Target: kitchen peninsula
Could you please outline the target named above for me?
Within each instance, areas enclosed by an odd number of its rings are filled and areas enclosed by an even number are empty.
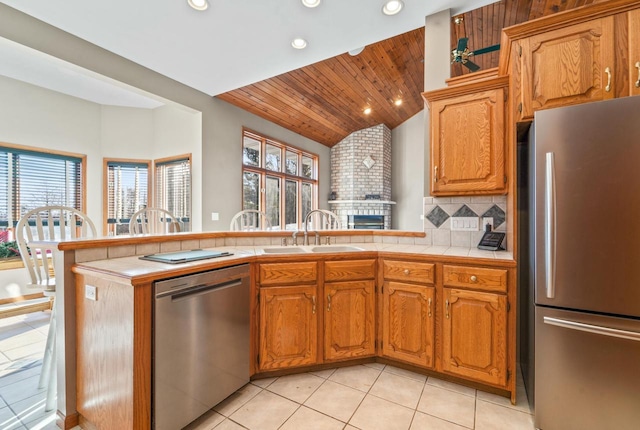
[[[69,428],[79,422],[86,428],[151,428],[152,382],[152,288],[155,281],[247,263],[251,266],[251,344],[250,371],[253,378],[372,361],[388,362],[422,373],[436,373],[442,377],[515,398],[515,312],[508,312],[515,304],[515,262],[511,253],[427,245],[423,232],[373,231],[324,231],[332,238],[330,246],[282,247],[280,243],[289,232],[184,233],[167,236],[119,237],[58,243],[58,273],[64,273],[64,290],[58,291],[57,309],[65,320],[58,328],[59,352],[59,415],[61,428]],[[138,259],[143,255],[193,249],[207,249],[232,252],[230,256],[181,264],[168,264]],[[299,330],[296,339],[284,339],[285,346],[272,342],[271,336],[278,329]],[[293,308],[279,301],[279,294],[286,291],[298,301]],[[85,296],[86,285],[96,287],[96,301]],[[304,322],[292,309],[308,310]],[[276,322],[268,319],[273,311],[285,316]],[[291,357],[290,350],[300,351],[299,356]]]

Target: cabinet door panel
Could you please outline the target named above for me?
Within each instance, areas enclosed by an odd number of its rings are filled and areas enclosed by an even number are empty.
[[[330,360],[375,355],[375,281],[370,281],[358,281],[329,283],[325,284],[325,359]]]
[[[504,90],[500,88],[433,102],[431,106],[431,115],[432,141],[431,150],[433,171],[431,173],[432,195],[441,195],[503,190],[505,186],[504,177],[504,113],[505,107]]]
[[[629,70],[630,92],[631,95],[640,95],[640,9],[629,11],[628,16],[629,52]]]
[[[479,381],[502,386],[506,386],[507,354],[507,300],[505,295],[444,288],[443,349],[443,371]]]
[[[613,17],[607,17],[532,36],[529,40],[529,52],[525,54],[523,85],[529,85],[532,100],[531,109],[536,110],[613,98],[614,50]],[[532,116],[533,112],[526,112],[525,116]],[[609,74],[604,70],[609,68]]]
[[[383,328],[382,355],[425,367],[433,367],[434,347],[435,293],[435,288],[431,287],[394,282],[385,282],[383,289]]]
[[[260,349],[259,366],[261,370],[270,370],[280,368],[312,364],[317,362],[317,343],[316,286],[305,286],[303,287],[284,287],[264,288],[260,289]]]

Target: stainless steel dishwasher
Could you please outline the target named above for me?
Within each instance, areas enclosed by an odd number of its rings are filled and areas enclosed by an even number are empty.
[[[249,315],[250,279],[249,264],[237,266],[156,282],[155,289],[153,347],[153,422],[155,430],[174,430],[182,428],[244,385],[249,381]]]

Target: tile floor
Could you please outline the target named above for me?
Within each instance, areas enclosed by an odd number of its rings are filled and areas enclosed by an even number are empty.
[[[239,429],[262,430],[317,430],[416,430],[420,429],[439,430],[534,430],[533,421],[522,385],[518,386],[518,404],[514,406],[505,398],[387,365],[375,363],[252,381],[189,426],[187,430],[230,430]],[[44,413],[45,391],[37,388],[49,321],[49,312],[39,312],[0,320],[0,429],[55,429],[55,413]]]
[[[0,429],[6,430],[23,429],[51,430],[56,429],[55,422],[55,412],[44,413],[45,390],[37,388],[46,341],[47,332],[49,324],[50,312],[46,311],[0,319]],[[2,305],[3,308],[13,305]]]
[[[187,430],[233,430],[237,429],[266,430],[276,429],[287,430],[356,430],[463,430],[467,429],[488,430],[533,430],[534,426],[523,386],[518,384],[519,404],[513,405],[505,398],[391,366],[374,363],[253,381],[234,394],[189,426]]]

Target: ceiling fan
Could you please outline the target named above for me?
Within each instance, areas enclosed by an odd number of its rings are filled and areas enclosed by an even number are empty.
[[[469,59],[470,57],[495,51],[500,49],[500,44],[498,44],[472,51],[468,50],[468,38],[459,38],[456,49],[452,50],[452,64],[456,62],[460,63],[473,72],[478,71],[480,67]]]

